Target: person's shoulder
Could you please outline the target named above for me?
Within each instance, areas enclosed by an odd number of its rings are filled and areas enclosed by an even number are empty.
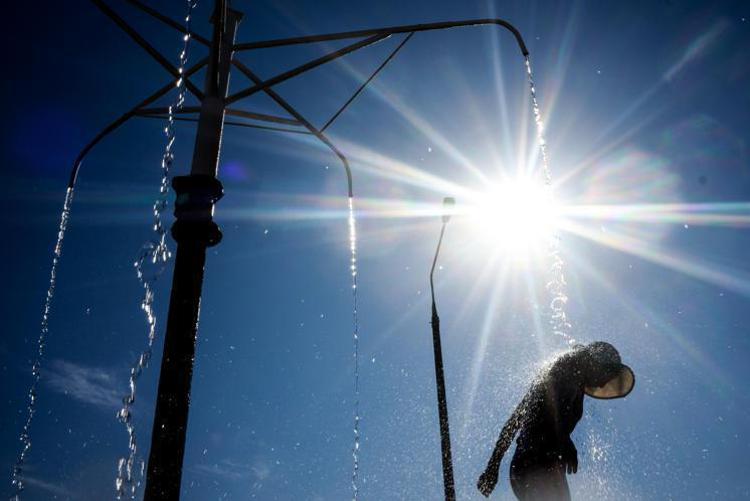
[[[550,382],[564,382],[568,381],[576,375],[580,373],[581,358],[578,350],[572,350],[562,354],[554,360],[554,361],[549,367],[546,379]]]

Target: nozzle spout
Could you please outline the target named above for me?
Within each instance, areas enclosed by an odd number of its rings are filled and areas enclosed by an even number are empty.
[[[443,210],[442,221],[445,225],[449,221],[454,211],[455,203],[455,199],[452,197],[445,197],[443,203]]]

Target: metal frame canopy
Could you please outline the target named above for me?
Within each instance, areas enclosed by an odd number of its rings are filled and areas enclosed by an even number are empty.
[[[243,14],[230,8],[230,0],[216,0],[212,19],[213,33],[210,39],[188,31],[180,23],[160,13],[139,0],[119,0],[139,10],[168,27],[185,34],[209,49],[209,55],[181,72],[103,0],[90,1],[172,76],[169,81],[104,128],[81,150],[72,167],[67,188],[74,188],[84,158],[103,139],[134,117],[165,118],[169,109],[151,106],[174,88],[181,76],[186,89],[201,103],[198,107],[184,107],[176,111],[174,119],[198,123],[190,175],[174,177],[172,185],[177,194],[174,224],[171,231],[177,245],[172,286],[148,464],[144,501],[179,500],[191,387],[206,249],[221,242],[221,232],[213,219],[214,205],[223,196],[223,188],[217,177],[223,127],[227,125],[315,136],[339,158],[346,173],[348,196],[353,197],[352,173],[347,158],[326,135],[325,131],[355,99],[415,33],[462,27],[493,25],[506,29],[514,36],[522,55],[527,58],[529,53],[519,31],[506,20],[491,18],[396,26],[251,42],[235,43],[235,35]],[[407,35],[372,74],[323,126],[317,128],[273,88],[278,85],[334,60],[398,34]],[[350,44],[267,79],[263,80],[236,57],[239,52],[339,40],[357,40]],[[230,105],[261,91],[273,100],[285,114],[277,115],[234,109]],[[455,499],[450,452],[450,441],[441,428],[442,459],[446,499]],[[233,68],[245,75],[254,84],[231,95],[228,91],[230,74]],[[191,81],[191,77],[206,67],[206,78],[203,91]],[[445,391],[438,390],[438,407],[445,408]]]

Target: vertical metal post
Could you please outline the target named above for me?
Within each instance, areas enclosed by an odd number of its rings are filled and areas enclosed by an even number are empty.
[[[442,217],[442,227],[430,274],[430,282],[432,302],[432,312],[431,321],[433,340],[434,358],[439,419],[441,442],[441,452],[444,486],[445,501],[455,501],[456,499],[452,457],[446,392],[440,332],[440,322],[436,306],[434,290],[433,276],[446,226],[450,218],[450,210],[455,202],[452,198],[445,198],[444,202],[445,212]]]
[[[172,228],[172,234],[177,243],[174,271],[149,457],[144,501],[179,500],[190,400],[190,393],[200,308],[206,249],[219,243],[222,234],[213,219],[214,204],[222,197],[223,189],[217,177],[227,91],[234,38],[242,14],[229,9],[227,0],[217,0],[213,18],[213,34],[210,60],[207,72],[205,96],[202,103],[190,176],[175,177],[172,184],[177,196],[175,204],[175,222]]]

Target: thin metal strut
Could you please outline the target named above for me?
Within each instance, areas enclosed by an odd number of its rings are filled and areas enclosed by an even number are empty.
[[[123,19],[105,3],[101,0],[91,0],[101,11],[111,19],[155,60],[172,75],[176,78],[180,78],[179,70],[167,60],[167,58],[160,53],[152,46],[134,29]],[[186,76],[185,85],[199,100],[203,100],[203,94]]]
[[[352,95],[332,116],[319,131],[324,132],[347,108],[359,95],[379,73],[397,54],[406,43],[410,40],[414,33],[412,32],[404,38],[390,54],[360,86]]]
[[[228,98],[227,102],[232,103],[283,82],[331,61],[332,61],[357,50],[371,45],[389,37],[389,34],[378,34],[356,43],[347,46],[304,64],[271,78],[266,81],[232,95]]]
[[[269,96],[290,114],[294,117],[316,137],[328,147],[339,159],[342,163],[346,173],[347,178],[348,196],[353,197],[353,183],[350,165],[346,156],[332,143],[328,137],[307,120],[292,106],[272,89],[268,85],[247,67],[236,59],[233,63],[239,70],[249,78]]]

